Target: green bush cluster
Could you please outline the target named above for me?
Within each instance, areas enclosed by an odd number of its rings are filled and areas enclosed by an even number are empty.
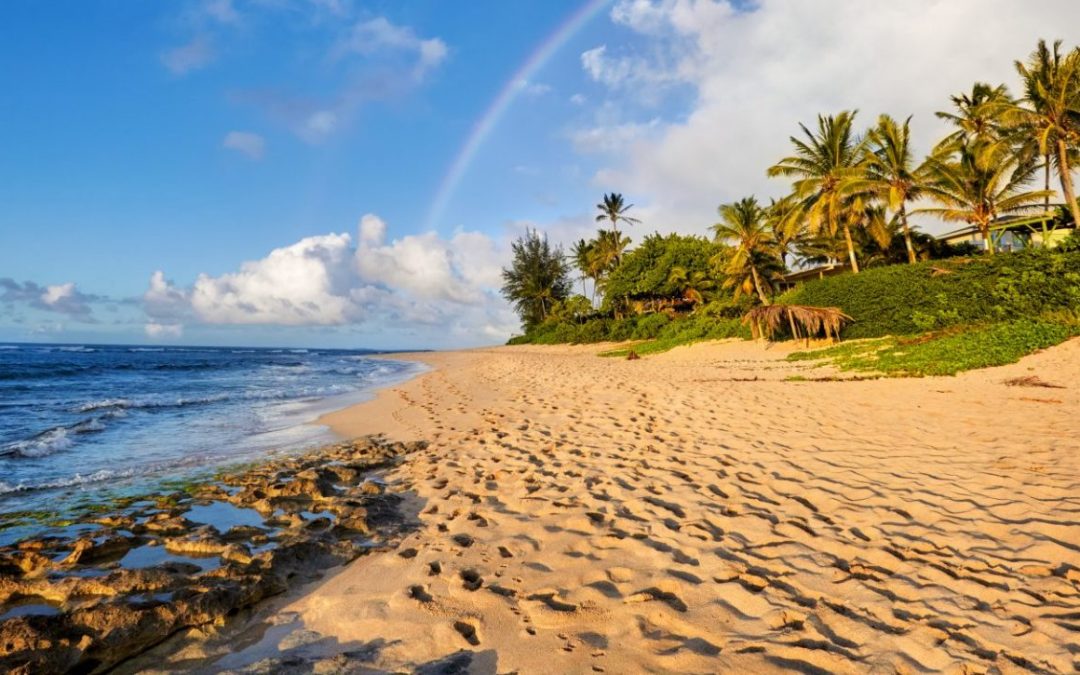
[[[778,303],[839,307],[855,320],[843,330],[844,338],[863,338],[890,335],[908,335],[960,325],[1007,321],[1038,317],[1046,313],[1080,307],[1080,251],[1035,250],[966,259],[930,261],[913,265],[899,265],[865,270],[859,274],[845,274],[812,281],[783,295]]]
[[[1080,328],[1052,322],[1023,319],[950,331],[938,336],[928,336],[918,339],[892,337],[880,340],[844,344],[822,350],[793,353],[787,358],[792,361],[826,359],[841,370],[850,371],[877,372],[897,376],[953,375],[961,371],[1009,364],[1032,352],[1055,345],[1080,332]]]

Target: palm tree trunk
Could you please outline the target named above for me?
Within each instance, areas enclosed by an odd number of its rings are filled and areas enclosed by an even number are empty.
[[[988,255],[995,255],[995,249],[990,228],[990,222],[980,222],[978,224],[980,231],[983,236],[986,243]]]
[[[907,252],[908,256],[909,264],[915,264],[917,260],[914,250],[909,227],[906,211],[906,205],[901,203],[899,213],[902,225]]]
[[[1072,214],[1074,222],[1080,228],[1080,205],[1078,205],[1073,185],[1070,168],[1067,155],[1067,147],[1064,139],[1059,138],[1057,142],[1058,165],[1062,188],[1066,203]]]
[[[1044,158],[1045,159],[1044,172],[1044,190],[1049,193],[1050,189],[1051,173],[1051,156],[1048,150]],[[1044,212],[1049,214],[1050,208],[1050,196],[1047,194],[1044,198]]]
[[[755,289],[763,305],[769,306],[770,302],[763,292],[756,267],[751,262],[751,274]]]
[[[845,221],[843,228],[846,244],[848,249],[849,257],[853,272],[857,274],[860,271],[857,260],[852,237],[848,224]]]

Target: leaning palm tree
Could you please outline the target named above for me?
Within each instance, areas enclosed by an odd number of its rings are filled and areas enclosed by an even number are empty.
[[[941,148],[927,160],[927,181],[924,187],[925,195],[941,206],[922,208],[917,212],[937,215],[944,220],[964,222],[975,225],[982,235],[991,256],[995,251],[990,226],[1001,216],[1026,213],[1038,209],[1038,202],[1044,198],[1046,191],[1030,191],[1027,186],[1037,169],[1037,163],[1014,152],[1010,146],[999,144],[989,147],[970,142],[955,144],[948,153]]]
[[[865,160],[866,174],[870,190],[890,209],[895,213],[901,226],[910,264],[915,264],[916,258],[907,216],[907,203],[920,197],[925,169],[915,164],[911,147],[910,116],[901,124],[888,115],[881,115],[876,126],[869,133]]]
[[[834,237],[842,228],[852,269],[857,274],[859,269],[850,229],[850,223],[842,217],[847,197],[867,188],[861,165],[864,158],[865,140],[857,137],[852,128],[856,112],[844,111],[835,116],[819,116],[817,133],[812,132],[804,125],[799,125],[806,139],[790,137],[796,152],[768,169],[768,176],[786,176],[795,178],[794,192],[800,201],[809,234],[815,235],[825,230]]]
[[[1028,63],[1016,62],[1015,66],[1023,82],[1024,94],[1022,101],[1026,106],[1013,107],[1011,117],[1018,122],[1020,127],[1033,136],[1039,152],[1044,156],[1046,176],[1048,180],[1051,162],[1057,170],[1066,204],[1076,222],[1080,222],[1080,206],[1077,201],[1071,174],[1071,155],[1080,145],[1080,48],[1075,48],[1066,55],[1061,55],[1061,40],[1054,42],[1052,51],[1044,41],[1040,40],[1036,49],[1029,58]]]
[[[638,219],[627,216],[626,214],[633,206],[633,204],[625,204],[622,194],[616,193],[611,193],[609,194],[604,194],[602,203],[597,204],[597,207],[600,212],[596,217],[597,222],[609,221],[612,227],[612,231],[618,234],[618,224],[621,222],[631,225],[642,222]]]
[[[755,197],[750,196],[733,203],[722,205],[718,208],[721,221],[711,227],[718,242],[733,242],[734,250],[725,268],[729,286],[735,286],[737,295],[748,276],[753,289],[764,306],[770,303],[763,289],[762,269],[771,264],[775,269],[778,251],[766,210],[760,206]]]

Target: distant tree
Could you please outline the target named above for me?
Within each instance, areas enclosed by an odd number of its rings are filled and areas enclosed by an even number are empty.
[[[917,258],[907,217],[907,202],[920,198],[925,169],[915,163],[911,147],[910,116],[901,124],[888,115],[881,115],[876,126],[869,132],[865,163],[869,187],[882,202],[896,214],[900,225],[909,263],[915,263]]]
[[[597,207],[600,212],[596,217],[597,222],[607,221],[611,223],[611,229],[618,236],[618,224],[621,222],[631,225],[640,223],[640,220],[625,215],[634,206],[631,204],[625,204],[623,196],[618,193],[604,194],[601,203],[597,204]]]
[[[1021,102],[1027,106],[1017,106],[1012,111],[1014,119],[1018,118],[1020,125],[1035,142],[1039,152],[1044,158],[1047,183],[1044,187],[1049,190],[1049,172],[1052,164],[1056,167],[1066,204],[1076,222],[1080,222],[1080,211],[1072,179],[1071,156],[1080,145],[1080,48],[1075,48],[1065,55],[1061,54],[1061,41],[1056,41],[1050,49],[1044,40],[1040,40],[1035,51],[1031,54],[1027,63],[1016,61],[1015,66],[1023,82],[1024,94]]]
[[[717,281],[711,259],[725,247],[702,237],[673,234],[665,235],[653,234],[646,237],[634,250],[627,253],[619,265],[611,271],[605,281],[602,309],[619,313],[627,309],[646,311],[682,304],[686,300],[687,280],[699,291],[709,290],[702,286],[706,278]]]
[[[549,243],[546,234],[542,236],[534,230],[529,230],[512,244],[513,259],[510,267],[502,270],[503,281],[502,294],[513,304],[526,330],[544,321],[548,316],[555,303],[568,298],[572,286],[566,261],[561,247],[552,247]]]
[[[768,176],[784,176],[794,178],[794,194],[801,201],[799,206],[809,235],[818,235],[823,229],[834,237],[842,228],[853,272],[858,273],[859,269],[851,233],[851,220],[843,217],[845,210],[850,208],[849,198],[866,187],[862,169],[865,142],[853,132],[854,111],[844,111],[834,116],[819,116],[817,133],[800,124],[800,128],[806,138],[789,137],[796,152],[768,169]]]
[[[751,196],[734,203],[721,205],[719,209],[720,221],[711,227],[718,242],[732,243],[734,249],[723,270],[728,278],[725,285],[736,288],[736,298],[746,284],[747,279],[761,302],[766,305],[771,303],[764,291],[765,281],[763,272],[767,267],[774,271],[778,264],[778,249],[772,228],[768,221],[768,212],[760,206],[755,197]]]

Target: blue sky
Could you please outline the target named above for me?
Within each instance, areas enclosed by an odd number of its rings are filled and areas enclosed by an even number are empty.
[[[1009,81],[1012,61],[1031,50],[1049,15],[1078,14],[1069,3],[995,3],[1023,14],[986,29],[978,42],[963,35],[975,0],[959,0],[948,8],[867,18],[856,1],[834,0],[810,12],[790,0],[766,0],[751,7],[707,0],[622,0],[605,3],[526,82],[513,81],[521,65],[587,3],[576,0],[353,2],[346,0],[239,0],[42,2],[11,0],[0,7],[0,186],[0,341],[23,340],[397,347],[441,347],[500,342],[517,323],[496,292],[508,241],[530,224],[565,242],[589,232],[592,206],[607,188],[627,192],[650,229],[704,232],[721,200],[783,192],[762,177],[798,121],[843,107],[915,115],[929,146],[936,128],[930,113],[975,78]],[[508,84],[518,92],[476,154],[437,222],[425,222],[440,183],[477,121]],[[911,89],[869,80],[833,55],[870,57]],[[922,46],[916,58],[887,48],[899,39]],[[828,36],[843,22],[867,25]],[[877,30],[890,33],[877,41],[858,36]]]

